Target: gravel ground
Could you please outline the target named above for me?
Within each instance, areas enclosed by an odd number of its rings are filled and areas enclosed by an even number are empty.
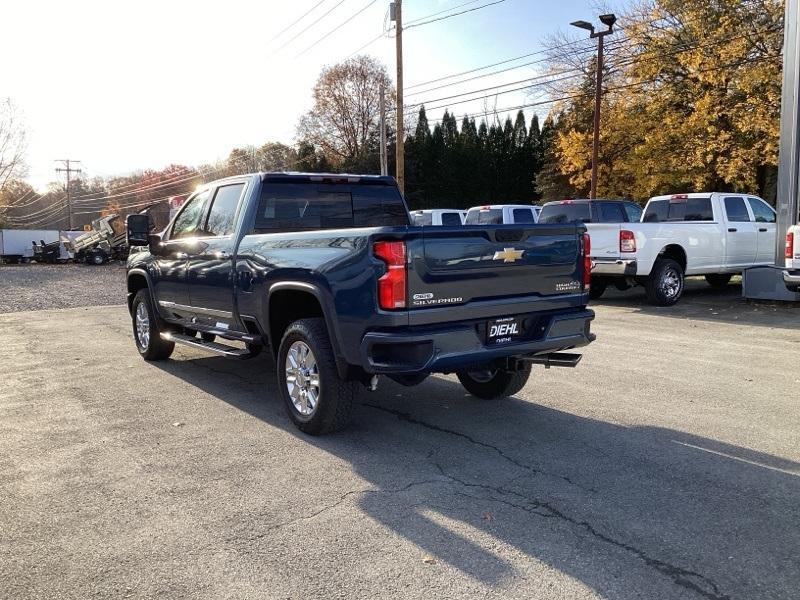
[[[48,265],[42,264],[14,265],[0,265],[0,313],[91,306],[123,304],[126,300],[125,291],[125,263],[111,263],[103,266],[92,266],[81,264],[66,264]]]

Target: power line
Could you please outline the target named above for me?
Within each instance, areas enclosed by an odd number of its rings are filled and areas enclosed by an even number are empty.
[[[271,38],[270,42],[273,42],[299,22],[312,12],[326,0],[321,0],[315,4],[307,11],[289,25],[283,29],[272,38]]]
[[[281,50],[315,25],[347,0],[341,0],[327,11],[310,24],[280,46],[276,50],[276,52]]]
[[[590,97],[593,93],[580,93],[531,103],[527,103],[512,107],[507,107],[500,109],[495,109],[491,112],[495,114],[532,107],[556,103],[564,101]],[[695,73],[705,73],[723,70],[770,60],[781,59],[782,55],[779,54],[775,55],[770,55],[753,59],[747,59],[711,68],[696,71]],[[654,83],[658,83],[659,79],[651,79],[643,81],[629,83],[607,88],[604,93],[611,93],[636,87],[642,87]],[[464,116],[469,118],[488,114],[486,110],[474,113],[465,115]],[[442,118],[428,119],[429,123],[441,122]],[[492,94],[483,98],[476,98],[476,100],[492,97]],[[433,110],[440,108],[446,108],[443,106],[430,108]]]
[[[408,29],[423,26],[432,23],[444,20],[465,14],[505,2],[507,0],[495,0],[495,1],[476,7],[462,11],[446,15],[428,20],[407,25],[405,28]]]
[[[371,1],[336,27],[324,35],[309,46],[304,50],[294,57],[298,58],[313,48],[354,19],[374,4],[378,0],[371,0]]]

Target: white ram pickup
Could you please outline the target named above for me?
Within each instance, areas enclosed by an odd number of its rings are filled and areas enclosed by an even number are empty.
[[[600,224],[587,226],[591,238],[592,278],[592,297],[598,298],[610,283],[622,290],[636,284],[644,286],[650,303],[667,307],[676,303],[682,295],[685,276],[703,275],[711,286],[720,287],[727,285],[733,275],[753,266],[774,264],[776,213],[763,199],[748,194],[707,192],[653,197],[647,203],[640,223]]]
[[[785,249],[785,269],[783,273],[784,281],[789,289],[800,292],[800,225],[794,225],[789,228],[786,236]]]

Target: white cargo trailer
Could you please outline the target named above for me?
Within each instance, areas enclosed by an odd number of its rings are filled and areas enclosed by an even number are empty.
[[[46,243],[58,241],[60,238],[58,230],[36,230],[14,229],[0,229],[0,259],[4,262],[21,262],[30,260],[33,256],[33,242],[39,243],[43,241]]]

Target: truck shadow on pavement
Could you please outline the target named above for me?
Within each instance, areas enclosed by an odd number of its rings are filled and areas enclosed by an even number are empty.
[[[432,377],[416,388],[405,388],[384,380],[376,393],[363,393],[350,429],[318,439],[296,431],[284,411],[269,358],[238,362],[215,357],[167,361],[157,366],[212,396],[349,464],[362,485],[343,494],[335,493],[310,514],[296,519],[317,518],[350,502],[364,515],[420,549],[413,561],[449,565],[471,579],[490,586],[518,585],[525,579],[531,595],[557,593],[535,574],[553,568],[608,598],[788,598],[796,594],[800,571],[795,555],[800,543],[800,464],[787,459],[664,428],[624,426],[572,414],[516,398],[491,403],[473,399],[451,378]],[[535,395],[536,370],[525,392]],[[200,369],[213,372],[213,376],[197,377]],[[359,524],[345,520],[343,528],[357,528]]]
[[[639,314],[687,320],[687,319],[735,325],[748,325],[766,327],[795,329],[800,328],[800,308],[784,303],[749,301],[742,297],[742,283],[732,283],[723,289],[713,289],[703,279],[691,278],[686,280],[686,286],[682,297],[676,305],[668,307],[654,306],[648,303],[643,288],[637,287],[621,292],[612,287],[598,300],[590,301],[590,308],[614,307],[631,310]]]

